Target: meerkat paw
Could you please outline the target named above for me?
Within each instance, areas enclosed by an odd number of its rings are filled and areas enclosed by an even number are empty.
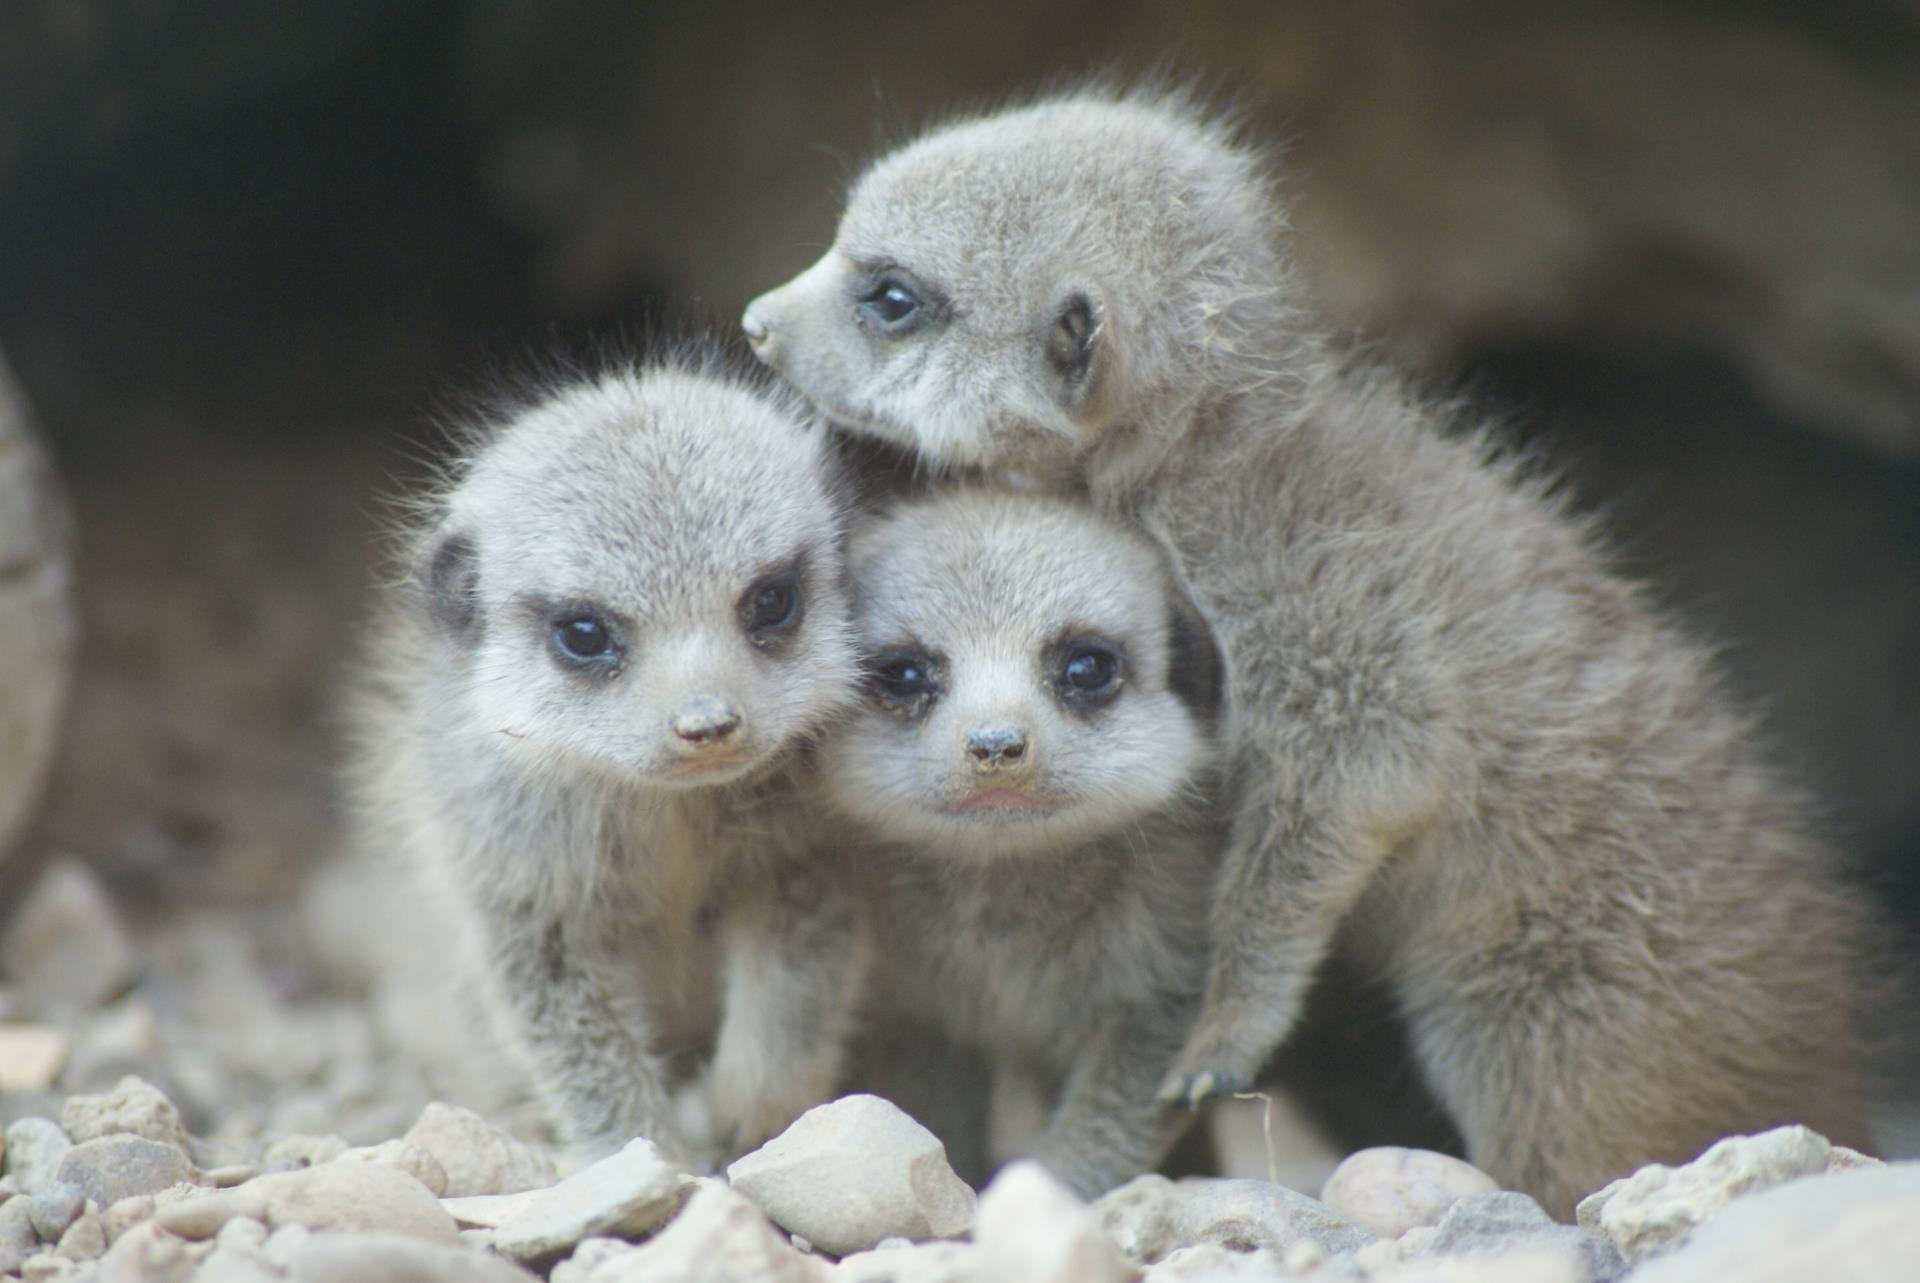
[[[1253,1021],[1220,1017],[1207,1020],[1193,1034],[1160,1085],[1156,1098],[1159,1104],[1195,1107],[1210,1097],[1231,1095],[1248,1089],[1256,1078],[1271,1044],[1254,1036]]]

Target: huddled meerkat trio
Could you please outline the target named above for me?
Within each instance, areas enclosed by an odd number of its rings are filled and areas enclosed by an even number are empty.
[[[910,448],[935,484],[854,513],[827,449],[781,392],[683,361],[570,386],[506,419],[423,505],[360,698],[362,814],[466,916],[476,971],[573,1138],[602,1147],[644,1132],[703,1162],[753,1144],[835,1089],[858,1029],[900,1015],[1038,1073],[1054,1100],[1034,1152],[1085,1194],[1152,1167],[1207,1096],[1251,1085],[1294,1025],[1313,977],[1336,951],[1390,993],[1424,1079],[1483,1168],[1564,1216],[1578,1196],[1646,1161],[1685,1159],[1719,1136],[1794,1120],[1851,1142],[1862,1134],[1849,964],[1865,914],[1700,646],[1662,618],[1542,479],[1388,373],[1334,353],[1281,254],[1281,218],[1258,153],[1179,95],[1090,91],[946,125],[884,157],[858,178],[831,249],[809,271],[750,304],[742,324],[753,351],[828,424]]]

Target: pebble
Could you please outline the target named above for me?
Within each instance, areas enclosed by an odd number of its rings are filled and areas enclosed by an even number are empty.
[[[1461,1197],[1498,1191],[1498,1185],[1481,1170],[1459,1159],[1432,1151],[1394,1147],[1375,1147],[1355,1152],[1340,1163],[1321,1189],[1320,1200],[1338,1213],[1388,1239],[1416,1226],[1437,1224],[1446,1209]]]
[[[691,1179],[672,1165],[650,1141],[637,1137],[617,1153],[595,1163],[530,1198],[524,1209],[496,1229],[496,1249],[525,1263],[540,1264],[566,1252],[583,1239],[596,1236],[635,1236],[647,1233],[676,1212],[691,1190]]]
[[[71,1145],[70,1139],[53,1121],[44,1118],[28,1117],[17,1119],[5,1128],[5,1138],[7,1172],[22,1193],[32,1194],[41,1183],[54,1179],[58,1167]]]
[[[40,1242],[32,1224],[30,1199],[17,1196],[0,1205],[0,1273],[16,1272],[25,1260],[39,1250]]]
[[[518,1217],[537,1200],[542,1191],[534,1190],[511,1194],[489,1195],[476,1195],[442,1199],[442,1206],[463,1228],[497,1229]]]
[[[327,1164],[296,1171],[271,1173],[230,1190],[216,1191],[157,1209],[154,1222],[170,1233],[197,1240],[210,1239],[234,1217],[251,1217],[274,1229],[293,1224],[312,1230],[387,1231],[447,1242],[457,1237],[453,1220],[419,1181],[396,1169],[370,1162],[347,1165]]]
[[[59,1029],[47,1025],[8,1023],[0,1026],[0,1093],[15,1094],[45,1090],[55,1081],[68,1057],[69,1045],[67,1038]]]
[[[416,1143],[403,1139],[392,1139],[375,1146],[351,1148],[345,1151],[332,1161],[343,1164],[370,1163],[391,1167],[412,1176],[437,1197],[444,1196],[449,1180],[444,1168],[432,1153]]]
[[[287,1278],[294,1283],[535,1283],[535,1277],[512,1262],[458,1245],[425,1241],[416,1237],[390,1233],[315,1233],[309,1235],[287,1261]]]
[[[152,1218],[156,1211],[156,1201],[151,1195],[141,1195],[123,1199],[108,1206],[105,1215],[105,1229],[109,1243],[116,1241],[131,1228]]]
[[[846,1256],[833,1268],[833,1283],[971,1283],[984,1277],[978,1248],[972,1243],[937,1240],[919,1244],[896,1240],[871,1250]]]
[[[269,1173],[300,1169],[327,1163],[344,1153],[351,1147],[344,1138],[334,1135],[295,1134],[277,1140],[267,1146],[263,1153],[261,1164]]]
[[[807,1111],[784,1132],[728,1167],[727,1174],[734,1187],[778,1224],[831,1254],[842,1255],[870,1248],[884,1238],[897,1235],[916,1240],[963,1235],[973,1223],[975,1193],[952,1172],[940,1140],[890,1102],[863,1094],[851,1095]]]
[[[1374,1240],[1375,1234],[1318,1201],[1288,1188],[1260,1180],[1190,1178],[1178,1182],[1150,1173],[1117,1188],[1093,1203],[1108,1233],[1129,1257],[1144,1264],[1153,1264],[1177,1248],[1209,1242],[1238,1252],[1265,1249],[1281,1259],[1296,1242],[1313,1242],[1330,1255],[1354,1250]]]
[[[61,1110],[60,1126],[76,1144],[123,1132],[188,1151],[190,1142],[177,1108],[157,1087],[134,1075],[126,1075],[107,1093],[69,1096]]]
[[[138,958],[132,942],[92,870],[76,859],[64,858],[50,864],[18,911],[0,944],[0,964],[42,1016],[68,1016],[93,1009],[128,986],[137,974]]]
[[[207,1256],[193,1276],[193,1283],[284,1283],[284,1274],[258,1253],[232,1249],[216,1245],[213,1251]]]
[[[1128,1283],[1137,1273],[1103,1231],[1100,1217],[1034,1160],[1023,1160],[1009,1164],[998,1173],[980,1196],[975,1236],[984,1278],[1022,1283]]]
[[[20,1275],[23,1283],[75,1283],[86,1275],[80,1263],[56,1253],[42,1253],[28,1259],[21,1267]]]
[[[85,1209],[86,1197],[78,1187],[59,1181],[50,1181],[41,1185],[38,1191],[28,1199],[31,1222],[36,1233],[43,1242],[56,1243],[60,1237]]]
[[[1573,1265],[1570,1277],[1585,1283],[1606,1283],[1624,1273],[1625,1265],[1613,1244],[1581,1229],[1556,1222],[1535,1200],[1519,1192],[1503,1191],[1465,1197],[1456,1201],[1442,1217],[1426,1251],[1433,1256],[1497,1255],[1518,1250],[1563,1257]]]
[[[592,1237],[581,1241],[570,1255],[554,1267],[549,1277],[549,1283],[585,1283],[593,1274],[617,1259],[630,1256],[639,1251],[634,1245],[623,1240],[609,1237]]]
[[[551,1157],[514,1138],[470,1110],[436,1101],[427,1105],[404,1138],[431,1154],[445,1172],[447,1197],[516,1193],[551,1186],[559,1177]]]
[[[583,1273],[568,1275],[578,1283],[734,1283],[738,1280],[752,1280],[756,1283],[827,1283],[835,1277],[827,1263],[795,1250],[756,1207],[722,1181],[703,1178],[680,1213],[659,1232],[628,1253],[612,1254]]]
[[[1833,1148],[1825,1138],[1803,1126],[1786,1126],[1752,1136],[1732,1137],[1717,1142],[1691,1162],[1674,1168],[1655,1163],[1610,1184],[1577,1204],[1576,1216],[1579,1226],[1612,1242],[1630,1265],[1681,1243],[1693,1229],[1738,1196],[1774,1187],[1801,1176],[1826,1173]]]
[[[1267,1251],[1235,1252],[1210,1243],[1173,1250],[1145,1272],[1144,1283],[1234,1283],[1240,1279],[1250,1283],[1264,1283],[1284,1276],[1282,1263]]]
[[[77,1261],[91,1260],[104,1254],[108,1246],[103,1216],[96,1210],[87,1210],[74,1220],[58,1239],[56,1249],[60,1256]]]
[[[211,1248],[211,1244],[191,1244],[161,1229],[151,1220],[133,1227],[113,1243],[99,1263],[101,1283],[119,1283],[123,1280],[145,1283],[186,1283]]]
[[[63,1156],[57,1169],[56,1179],[76,1186],[99,1206],[108,1207],[122,1199],[141,1194],[155,1194],[176,1184],[195,1181],[197,1173],[184,1151],[176,1147],[131,1134],[105,1136],[74,1145]]]

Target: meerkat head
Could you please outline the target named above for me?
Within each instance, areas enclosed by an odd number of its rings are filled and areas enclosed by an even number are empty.
[[[1179,98],[1069,96],[941,128],[880,159],[856,182],[831,249],[810,270],[750,303],[741,324],[757,354],[843,426],[901,441],[935,464],[1013,468],[1046,474],[1114,455],[1151,457],[1172,445],[1216,397],[1268,380],[1280,365],[1292,291],[1274,243],[1280,217],[1257,155]]]
[[[565,389],[516,417],[464,465],[416,559],[428,609],[474,733],[498,736],[501,750],[600,771],[611,778],[687,786],[724,782],[748,773],[847,705],[858,673],[845,584],[843,518],[823,432],[804,430],[781,403],[742,384],[677,367],[609,376]]]
[[[888,839],[986,855],[1061,846],[1118,829],[1176,801],[1208,759],[1222,697],[1222,668],[1211,634],[1172,585],[1161,555],[1145,538],[1080,506],[1038,496],[962,490],[902,506],[856,533],[851,557],[867,694],[861,711],[837,727],[823,749],[834,803]]]

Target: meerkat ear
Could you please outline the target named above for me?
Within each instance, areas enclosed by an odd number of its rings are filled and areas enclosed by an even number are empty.
[[[432,549],[423,569],[428,611],[434,621],[449,632],[458,635],[470,634],[479,624],[477,551],[471,536],[457,532],[443,537]]]
[[[1213,630],[1185,594],[1176,589],[1169,605],[1169,656],[1168,687],[1202,722],[1215,723],[1223,713],[1226,694],[1226,664]]]
[[[1103,391],[1112,363],[1112,337],[1105,310],[1096,296],[1086,290],[1074,290],[1057,306],[1049,323],[1045,342],[1048,365],[1055,379],[1055,392],[1062,405],[1072,413],[1081,414],[1094,404]]]

